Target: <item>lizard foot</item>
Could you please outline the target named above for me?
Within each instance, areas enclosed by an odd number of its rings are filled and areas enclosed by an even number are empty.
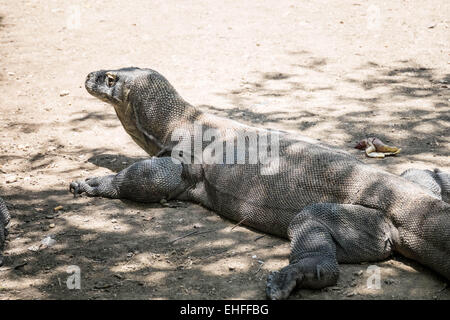
[[[79,180],[71,182],[70,185],[69,190],[74,196],[75,197],[84,193],[88,196],[92,197],[100,195],[99,194],[99,187],[100,185],[99,178],[88,178],[83,181]]]
[[[318,289],[335,284],[337,281],[339,274],[337,266],[334,262],[326,261],[319,258],[307,258],[295,263],[290,264],[279,271],[271,273],[268,277],[266,291],[267,298],[274,300],[287,299],[296,286],[305,288]]]
[[[268,298],[272,300],[276,300],[287,299],[290,294],[297,284],[297,280],[301,280],[304,276],[295,267],[294,269],[292,264],[278,271],[269,274],[267,281],[266,294]]]

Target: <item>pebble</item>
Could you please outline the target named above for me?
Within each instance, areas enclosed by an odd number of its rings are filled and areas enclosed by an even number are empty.
[[[357,276],[361,276],[363,273],[363,272],[361,269],[360,271],[354,272],[353,271],[353,275]]]
[[[50,247],[54,245],[55,243],[56,245],[56,240],[53,239],[52,236],[48,236],[41,241],[41,245],[42,245],[46,247]]]
[[[39,247],[40,246],[34,245],[27,248],[29,251],[35,252],[39,251]]]
[[[61,97],[69,95],[71,93],[67,90],[62,90],[60,93],[60,95]]]
[[[15,175],[7,175],[5,181],[7,183],[13,183],[17,181],[18,179],[19,178]]]
[[[342,288],[338,286],[334,286],[329,288],[331,290],[337,291],[342,290]]]
[[[59,211],[63,209],[63,206],[60,205],[56,207],[52,210],[55,212]]]
[[[52,222],[49,226],[50,228],[54,228],[55,226],[54,222],[53,224]]]

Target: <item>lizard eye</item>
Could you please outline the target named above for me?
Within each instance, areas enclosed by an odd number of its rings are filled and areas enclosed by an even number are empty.
[[[107,73],[106,76],[105,80],[106,84],[108,87],[112,87],[117,81],[117,76],[113,74]]]

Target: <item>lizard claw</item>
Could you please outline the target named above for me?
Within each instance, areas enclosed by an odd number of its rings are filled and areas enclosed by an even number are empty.
[[[88,178],[84,181],[74,181],[70,183],[69,190],[74,196],[75,197],[77,197],[77,195],[82,195],[80,194],[85,193],[89,196],[94,196],[96,192],[93,192],[98,185],[98,184],[97,180],[93,177],[89,177],[91,178]]]
[[[109,176],[105,177],[91,177],[83,181],[80,180],[71,182],[69,187],[69,191],[76,197],[78,195],[85,194],[90,197],[106,196],[110,197],[114,196],[115,191],[113,187],[109,185],[113,176]]]
[[[302,279],[303,275],[296,270],[290,266],[283,268],[282,270],[270,273],[267,280],[266,294],[268,298],[272,300],[276,300],[287,299],[292,291],[297,285],[297,281]]]
[[[74,198],[76,198],[78,194],[81,194],[79,184],[78,182],[71,182],[69,187],[69,191],[74,195]]]

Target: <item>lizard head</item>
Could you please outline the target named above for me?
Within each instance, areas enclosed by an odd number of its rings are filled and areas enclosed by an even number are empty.
[[[100,99],[113,105],[117,115],[122,123],[125,129],[138,144],[150,154],[154,154],[155,142],[149,141],[149,137],[153,137],[153,140],[163,139],[168,133],[170,124],[173,119],[178,120],[188,105],[178,94],[173,86],[160,74],[153,70],[133,67],[114,70],[100,70],[89,73],[85,82],[85,87],[90,94]]]
[[[136,81],[146,76],[147,70],[131,67],[129,68],[125,68],[114,70],[100,70],[89,73],[85,82],[85,87],[90,94],[106,102],[112,103],[114,105],[118,105],[126,103],[128,99],[128,94],[130,89]]]
[[[85,87],[90,94],[104,101],[115,105],[120,104],[127,104],[129,101],[129,96],[130,92],[135,93],[141,98],[145,98],[143,97],[158,99],[161,94],[165,97],[178,94],[172,86],[162,75],[155,71],[150,69],[133,67],[129,67],[113,70],[100,70],[89,73],[85,82]]]

